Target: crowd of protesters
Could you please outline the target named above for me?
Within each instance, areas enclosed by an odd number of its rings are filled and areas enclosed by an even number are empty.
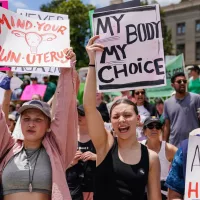
[[[38,94],[34,94],[31,101],[23,102],[19,100],[24,88],[30,84],[38,84],[37,77],[25,78],[21,87],[13,91],[5,90],[0,116],[0,127],[2,131],[0,135],[0,155],[1,199],[10,200],[23,200],[27,199],[32,200],[65,200],[69,199],[76,200],[123,200],[130,200],[134,199],[141,200],[168,200],[183,199],[184,195],[185,177],[183,154],[184,150],[187,146],[187,140],[190,132],[199,127],[200,89],[200,83],[199,79],[200,69],[196,64],[190,67],[190,77],[188,81],[184,72],[175,73],[171,79],[171,84],[175,91],[173,95],[166,100],[159,98],[155,99],[154,103],[149,102],[144,88],[138,88],[132,91],[122,91],[120,95],[108,102],[104,100],[104,94],[96,91],[95,51],[103,51],[104,47],[94,42],[100,36],[95,36],[90,39],[86,48],[90,61],[81,105],[77,99],[79,80],[74,68],[76,57],[72,50],[66,51],[66,57],[71,60],[71,68],[61,70],[57,88],[55,84],[49,81],[48,77],[44,75],[43,82],[48,87],[43,97]],[[21,130],[24,140],[17,140],[12,137],[17,121],[20,121]],[[9,72],[8,76],[13,76],[13,72]]]

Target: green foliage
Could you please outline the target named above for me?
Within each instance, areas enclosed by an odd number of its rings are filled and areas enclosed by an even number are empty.
[[[73,49],[75,53],[76,51],[77,61],[76,67],[79,68],[84,67],[88,65],[88,59],[85,47],[87,39],[90,37],[90,28],[88,12],[96,8],[92,5],[84,5],[81,0],[67,0],[69,1],[63,0],[52,0],[51,2],[45,5],[42,5],[40,9],[42,11],[56,13],[62,14],[66,14],[69,16],[70,22],[70,35],[71,45]]]

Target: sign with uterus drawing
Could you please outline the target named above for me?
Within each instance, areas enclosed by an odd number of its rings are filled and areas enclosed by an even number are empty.
[[[37,66],[46,67],[70,67],[70,63],[65,55],[65,51],[70,47],[69,28],[69,20],[51,21],[36,20],[22,16],[0,7],[0,66],[26,66],[39,67]]]

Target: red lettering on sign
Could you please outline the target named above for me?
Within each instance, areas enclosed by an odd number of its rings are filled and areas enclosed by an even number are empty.
[[[189,198],[191,198],[191,193],[195,193],[195,198],[198,198],[199,194],[198,196],[198,183],[197,181],[194,189],[192,189],[192,182],[189,182],[188,195]]]

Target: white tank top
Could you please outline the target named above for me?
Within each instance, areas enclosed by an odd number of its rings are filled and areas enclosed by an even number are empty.
[[[161,176],[160,180],[162,181],[163,180],[165,181],[167,177],[169,172],[170,164],[171,164],[166,157],[166,142],[164,141],[162,141],[161,148],[158,154],[160,162],[161,168]]]
[[[166,153],[165,149],[166,151],[165,145],[166,147],[166,141],[162,141],[161,146],[161,148],[158,154],[160,162],[161,168],[161,175],[160,180],[163,181],[163,180],[165,181],[167,177],[169,172],[170,164],[171,164],[166,157]],[[147,140],[144,140],[140,142],[143,143],[141,144],[146,145]]]

